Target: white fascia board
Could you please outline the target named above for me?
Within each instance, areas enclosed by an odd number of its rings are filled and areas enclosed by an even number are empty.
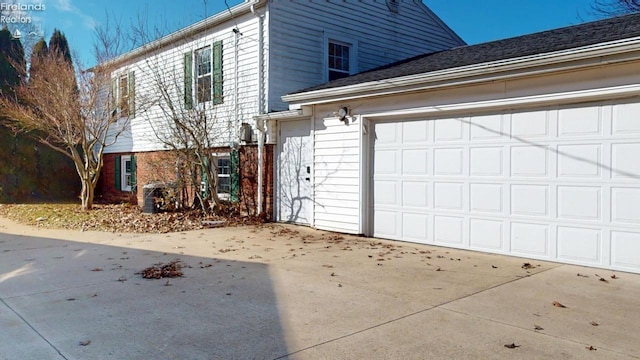
[[[245,1],[229,9],[204,19],[161,38],[148,43],[121,55],[105,63],[110,66],[116,66],[120,64],[145,55],[149,52],[177,42],[184,39],[204,31],[212,27],[234,19],[234,18],[251,12],[252,7],[264,6],[267,3],[262,0]]]
[[[272,120],[293,120],[297,119],[308,118],[309,116],[304,114],[303,110],[301,109],[299,110],[290,110],[270,113],[259,115],[253,117],[255,121]]]
[[[585,102],[614,99],[615,98],[626,98],[640,96],[640,84],[603,88],[530,96],[484,101],[422,107],[372,113],[363,112],[361,115],[365,118],[370,119],[391,119],[409,116],[431,116],[467,113],[477,111],[488,111],[490,110],[528,108],[538,106],[545,106],[581,102]]]
[[[456,86],[507,78],[519,77],[534,74],[534,70],[527,73],[527,69],[552,65],[560,65],[557,67],[543,72],[550,72],[571,68],[562,64],[581,60],[596,59],[606,56],[617,55],[640,50],[640,37],[627,39],[554,52],[484,63],[401,77],[380,80],[346,86],[286,95],[282,97],[283,101],[296,105],[307,105],[348,100],[372,96],[388,95],[440,87]],[[497,77],[496,74],[511,71],[520,71],[518,73]],[[592,64],[575,65],[574,68],[594,65]],[[466,81],[465,78],[474,78]],[[460,81],[452,80],[464,79]]]

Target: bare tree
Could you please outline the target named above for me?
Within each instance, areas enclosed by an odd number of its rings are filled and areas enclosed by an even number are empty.
[[[83,210],[93,209],[94,192],[103,164],[103,154],[105,147],[116,141],[118,137],[127,127],[127,119],[119,117],[116,111],[110,108],[112,94],[104,89],[110,89],[110,69],[105,66],[98,66],[89,71],[82,69],[78,62],[70,65],[61,52],[54,52],[38,62],[38,76],[34,76],[17,87],[14,96],[0,97],[0,107],[9,119],[13,129],[19,132],[28,132],[40,142],[65,155],[73,161],[82,185],[80,197]]]
[[[594,3],[592,4],[592,8],[597,14],[607,16],[617,16],[632,13],[640,12],[640,0],[594,0]]]
[[[228,147],[231,142],[230,134],[234,133],[231,115],[221,116],[220,113],[233,114],[228,104],[209,105],[216,102],[216,96],[221,101],[223,94],[218,94],[211,90],[206,99],[199,99],[199,88],[192,87],[193,81],[187,73],[191,74],[196,54],[191,53],[187,59],[171,45],[166,46],[159,40],[167,31],[157,26],[149,27],[146,17],[138,17],[126,32],[119,31],[128,38],[112,41],[138,45],[138,50],[146,54],[144,59],[135,63],[134,69],[142,75],[135,77],[141,81],[137,88],[148,97],[143,102],[144,109],[137,106],[136,121],[148,122],[153,133],[147,140],[158,144],[172,156],[175,167],[174,179],[162,178],[167,175],[158,173],[159,178],[153,180],[178,189],[174,193],[183,194],[180,203],[184,206],[201,208],[204,213],[221,211],[227,199],[222,199],[218,196],[219,184],[219,174],[218,159],[214,149]],[[102,39],[115,34],[108,29],[100,29]],[[215,79],[214,75],[203,84],[197,86],[211,86],[211,82],[223,80]],[[202,48],[212,45],[203,41],[201,45],[195,48]],[[230,163],[232,167],[234,158],[231,155]],[[159,161],[167,161],[166,155]],[[186,40],[199,41],[194,38]]]

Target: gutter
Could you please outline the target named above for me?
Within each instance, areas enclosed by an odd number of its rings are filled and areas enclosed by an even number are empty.
[[[498,79],[517,75],[488,76],[504,72],[522,70],[577,61],[579,60],[596,59],[606,56],[628,53],[640,50],[640,36],[635,38],[620,40],[573,49],[509,59],[500,60],[461,67],[387,79],[373,81],[339,87],[329,88],[299,93],[289,94],[282,97],[283,102],[293,103],[298,106],[331,102],[373,96],[388,95],[439,87],[452,86],[451,80],[479,77],[475,79],[457,82],[466,84]],[[574,66],[573,68],[588,66],[583,64]],[[437,86],[438,81],[448,83]],[[558,70],[554,69],[545,72]]]
[[[258,120],[258,117],[266,112],[264,104],[264,53],[264,36],[263,32],[265,12],[261,13],[256,9],[254,5],[259,4],[258,0],[249,7],[252,14],[257,18],[258,24],[258,52],[257,56],[258,64],[258,83],[257,116],[254,118],[258,132],[258,153],[257,196],[256,213],[259,217],[263,212],[263,206],[264,160],[263,158],[266,132],[264,120]]]

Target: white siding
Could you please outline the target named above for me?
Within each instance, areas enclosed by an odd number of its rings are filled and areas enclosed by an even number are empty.
[[[280,96],[326,82],[325,37],[338,37],[351,40],[357,43],[357,71],[360,72],[425,53],[449,48],[461,45],[462,41],[419,1],[400,1],[398,14],[390,12],[384,1],[332,0],[311,0],[298,2],[283,0],[273,0],[270,4],[270,78],[278,80],[269,82],[269,109],[273,111],[287,109],[287,105],[280,100]]]
[[[314,226],[320,229],[331,230],[349,233],[358,233],[360,208],[359,194],[360,172],[360,157],[359,153],[360,139],[360,124],[351,122],[349,126],[333,117],[315,119],[314,134],[315,149],[314,154]]]
[[[134,70],[136,79],[136,116],[131,121],[131,131],[116,144],[108,148],[107,153],[155,151],[166,149],[157,136],[164,137],[161,131],[170,121],[157,103],[160,95],[156,81],[159,77],[167,84],[176,104],[182,107],[184,75],[183,64],[184,54],[212,44],[220,39],[223,43],[223,103],[218,105],[207,104],[207,115],[214,120],[215,125],[211,132],[217,140],[217,146],[225,146],[236,139],[234,127],[238,126],[243,122],[254,124],[253,116],[257,114],[258,100],[257,84],[258,74],[257,54],[258,48],[258,20],[250,13],[235,19],[235,22],[228,22],[208,30],[206,34],[200,34],[158,50],[125,66],[113,73],[118,73]],[[240,34],[237,49],[237,65],[236,58],[235,34],[232,30],[237,24]],[[238,77],[237,119],[236,120],[235,83],[234,77],[237,71]]]

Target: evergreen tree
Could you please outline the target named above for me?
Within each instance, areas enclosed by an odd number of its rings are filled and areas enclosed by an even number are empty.
[[[26,64],[24,56],[24,50],[20,41],[13,38],[11,33],[5,25],[0,32],[0,91],[5,95],[10,95],[12,92],[12,88],[20,83],[20,81],[24,79]]]
[[[49,41],[49,52],[53,53],[54,52],[58,52],[63,55],[65,61],[72,65],[72,60],[70,48],[64,33],[55,28],[54,31]]]
[[[35,43],[32,49],[30,58],[29,77],[32,78],[36,76],[40,62],[45,61],[49,53],[49,49],[46,42],[44,38],[40,38],[38,42]]]

